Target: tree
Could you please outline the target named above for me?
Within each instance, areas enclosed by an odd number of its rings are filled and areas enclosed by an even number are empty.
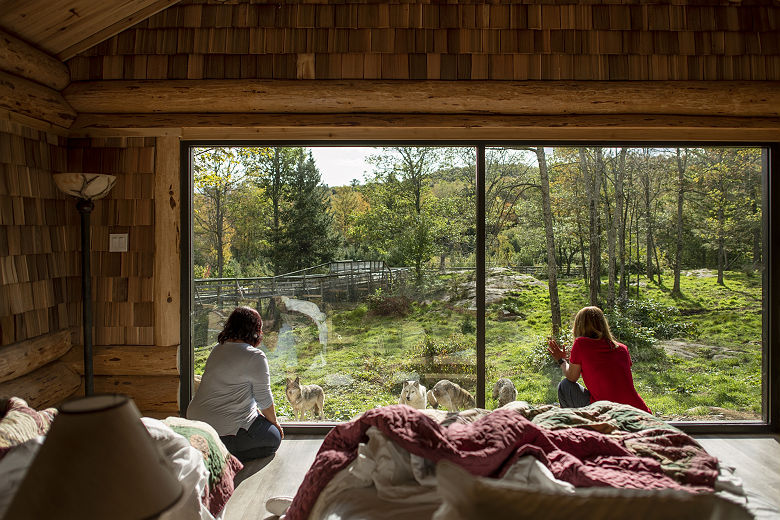
[[[676,189],[677,199],[675,250],[674,273],[674,279],[672,293],[675,295],[681,295],[680,280],[680,275],[682,262],[683,238],[683,231],[684,227],[683,214],[684,199],[686,188],[686,179],[685,175],[687,166],[688,153],[687,149],[676,148],[676,155],[677,183]]]
[[[561,327],[561,315],[557,283],[557,268],[555,254],[555,242],[552,218],[552,213],[550,199],[550,189],[548,169],[544,147],[535,147],[536,155],[539,169],[542,200],[543,216],[546,235],[548,286],[550,301],[552,328],[553,335],[558,337]]]
[[[306,154],[303,148],[296,148],[295,153],[296,165],[287,179],[287,200],[280,212],[282,225],[275,255],[279,260],[279,264],[283,272],[291,272],[333,260],[336,243],[336,239],[333,228],[333,218],[329,211],[327,187],[321,183],[321,175],[315,164],[311,153]]]
[[[441,164],[440,149],[423,147],[382,148],[382,152],[369,158],[375,170],[364,187],[364,194],[369,204],[369,210],[358,219],[357,228],[362,240],[376,250],[389,262],[413,266],[417,283],[422,282],[422,267],[435,254],[442,243],[441,237],[446,234],[447,226],[441,214],[441,203],[431,192],[431,177]]]
[[[233,232],[233,227],[229,218],[230,214],[229,200],[242,184],[244,177],[244,171],[242,165],[242,151],[237,148],[216,147],[195,150],[193,158],[194,190],[194,234],[203,241],[205,248],[205,259],[215,265],[217,277],[222,278],[224,273],[225,258],[229,253],[229,238]]]
[[[266,149],[266,153],[253,156],[247,163],[247,172],[256,186],[263,188],[270,201],[271,209],[271,219],[269,227],[268,247],[265,251],[265,255],[270,261],[274,274],[277,275],[283,272],[281,253],[282,229],[281,214],[289,179],[297,162],[297,154],[300,148],[284,147],[274,147]]]

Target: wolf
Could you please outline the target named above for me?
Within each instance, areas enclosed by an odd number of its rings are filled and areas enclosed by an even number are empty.
[[[454,411],[462,409],[472,408],[476,406],[474,396],[457,384],[445,379],[437,382],[432,389],[433,396],[438,406],[444,406],[447,410]]]
[[[438,403],[433,393],[433,389],[429,390],[428,390],[426,395],[428,404],[430,404],[434,409],[438,408]]]
[[[320,419],[324,418],[323,406],[324,404],[324,392],[322,388],[315,384],[302,386],[297,375],[294,380],[288,377],[286,388],[286,397],[292,406],[294,415],[296,420],[302,420],[305,412],[312,411],[312,417],[316,417]]]
[[[517,391],[512,381],[507,378],[501,378],[495,383],[492,394],[493,398],[498,400],[499,407],[503,406],[510,402],[515,401],[517,397]]]
[[[419,381],[408,380],[403,383],[403,387],[399,399],[399,404],[405,404],[418,409],[425,409],[427,406],[427,398],[426,387],[419,383]]]

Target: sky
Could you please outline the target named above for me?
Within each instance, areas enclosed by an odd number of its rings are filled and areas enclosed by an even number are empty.
[[[368,155],[376,153],[377,148],[337,146],[339,147],[310,147],[316,164],[321,174],[323,183],[331,187],[349,185],[353,179],[357,179],[362,185],[364,178],[364,172],[369,171],[370,167],[365,160]]]

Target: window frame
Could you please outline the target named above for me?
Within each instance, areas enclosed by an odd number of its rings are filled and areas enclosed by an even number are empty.
[[[180,263],[181,281],[180,323],[181,341],[179,352],[180,382],[180,414],[186,417],[186,410],[193,393],[194,355],[192,348],[192,297],[193,293],[192,260],[193,228],[192,224],[193,186],[192,149],[197,147],[224,146],[356,147],[429,146],[474,148],[476,152],[476,301],[477,406],[484,407],[486,374],[485,315],[485,149],[509,146],[581,147],[641,147],[664,148],[691,147],[754,147],[763,149],[762,182],[762,251],[764,256],[762,318],[762,421],[696,422],[670,422],[675,426],[690,434],[764,434],[780,432],[780,261],[780,254],[776,254],[772,246],[780,243],[780,202],[773,206],[772,201],[780,201],[780,180],[774,180],[771,172],[780,172],[780,142],[662,141],[589,141],[487,140],[341,140],[333,138],[325,140],[184,140],[180,141],[181,191],[181,216]],[[294,434],[325,434],[340,422],[310,424],[293,423],[285,426],[285,431]]]

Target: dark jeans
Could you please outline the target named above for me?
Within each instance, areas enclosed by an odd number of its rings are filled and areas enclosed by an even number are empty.
[[[234,435],[220,436],[220,438],[227,448],[230,453],[237,457],[240,461],[244,462],[248,460],[270,456],[276,452],[281,442],[281,438],[279,430],[264,417],[261,414],[250,426],[248,430],[242,428]]]
[[[558,398],[561,408],[576,408],[586,406],[590,404],[590,395],[589,391],[579,384],[565,378],[558,384]]]

